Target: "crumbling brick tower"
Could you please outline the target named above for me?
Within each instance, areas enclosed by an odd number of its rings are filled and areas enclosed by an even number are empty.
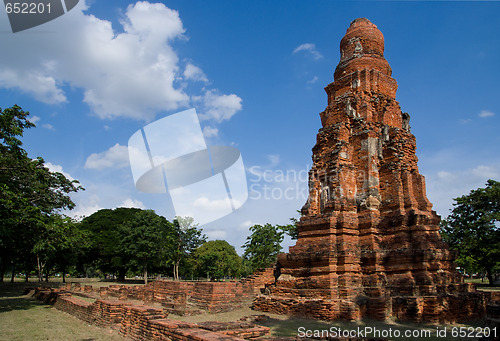
[[[439,219],[426,196],[424,177],[418,172],[415,137],[410,132],[409,115],[402,112],[396,98],[397,83],[391,76],[391,68],[384,56],[384,38],[379,29],[366,18],[353,20],[340,44],[341,59],[334,73],[334,82],[325,87],[328,97],[328,107],[320,114],[322,123],[313,152],[313,166],[310,171],[309,198],[302,210],[302,217],[298,225],[299,237],[295,246],[278,258],[278,270],[276,283],[268,288],[268,294],[258,297],[254,302],[254,308],[265,311],[314,317],[324,319],[357,319],[365,317],[384,319],[392,316],[406,320],[442,322],[484,316],[484,297],[470,285],[460,283],[454,269],[453,256],[439,234]]]

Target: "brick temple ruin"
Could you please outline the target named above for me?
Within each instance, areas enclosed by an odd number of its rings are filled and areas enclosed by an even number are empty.
[[[424,177],[418,172],[415,137],[410,131],[409,114],[402,112],[396,99],[397,81],[391,77],[391,68],[384,56],[384,37],[378,27],[365,18],[353,20],[340,43],[341,59],[334,73],[334,81],[325,88],[328,98],[328,106],[320,115],[322,124],[313,151],[313,165],[309,175],[309,198],[302,210],[302,217],[298,225],[299,236],[295,246],[290,247],[289,253],[279,255],[275,284],[269,285],[267,295],[261,295],[254,301],[254,308],[262,311],[299,315],[330,320],[338,319],[355,320],[367,317],[382,320],[391,317],[403,320],[442,322],[458,321],[484,317],[487,297],[474,289],[473,285],[464,283],[455,271],[454,254],[442,240],[439,231],[439,218],[426,196]]]

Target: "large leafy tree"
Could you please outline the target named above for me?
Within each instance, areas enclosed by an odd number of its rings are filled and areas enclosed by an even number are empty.
[[[168,221],[163,217],[158,215],[152,210],[142,210],[135,213],[134,218],[121,225],[120,229],[122,237],[120,243],[122,251],[128,257],[130,266],[142,270],[145,284],[148,282],[148,270],[154,267],[159,267],[166,260],[167,252],[172,246],[169,242],[174,231],[173,224]]]
[[[76,180],[69,180],[63,174],[50,171],[44,164],[43,158],[31,159],[23,148],[21,138],[25,130],[36,126],[28,120],[29,113],[22,110],[18,105],[3,110],[0,107],[0,280],[3,280],[3,275],[7,266],[11,265],[14,272],[15,264],[30,263],[25,261],[39,237],[49,216],[62,210],[71,209],[75,206],[68,194],[83,189]]]
[[[461,265],[479,269],[486,272],[490,284],[493,284],[493,270],[500,265],[500,182],[492,180],[488,180],[485,188],[480,188],[473,190],[468,194],[454,199],[455,200],[454,207],[450,215],[442,223],[442,233],[444,240],[448,242],[452,248],[458,251],[457,263]]]
[[[284,234],[283,230],[270,224],[265,224],[264,226],[260,225],[255,225],[250,227],[251,235],[247,237],[247,242],[243,245],[244,251],[243,257],[252,272],[260,268],[265,268],[275,264],[277,257],[281,250],[281,243],[283,240]]]
[[[226,277],[234,277],[239,275],[242,263],[240,256],[236,253],[235,248],[226,241],[223,240],[207,241],[192,253],[192,261],[194,264],[194,268],[199,277],[206,276],[212,280],[219,279]]]
[[[63,282],[65,282],[66,274],[69,268],[76,265],[80,257],[88,250],[90,242],[89,235],[87,231],[81,229],[79,224],[71,218],[55,214],[49,218],[42,231],[39,238],[36,242],[33,249],[37,255],[39,274],[40,277],[45,267],[46,279],[47,281],[51,270],[61,271]]]
[[[102,209],[83,219],[81,223],[81,228],[89,233],[91,241],[89,249],[82,260],[86,267],[90,266],[99,269],[105,273],[112,273],[117,275],[119,280],[124,280],[129,266],[128,255],[123,252],[122,247],[122,235],[123,231],[120,227],[127,222],[135,219],[135,215],[142,210],[135,208],[117,208],[115,209]]]

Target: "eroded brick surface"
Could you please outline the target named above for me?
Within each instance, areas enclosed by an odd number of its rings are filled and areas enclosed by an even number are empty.
[[[366,19],[355,19],[340,42],[341,59],[334,73],[334,81],[325,88],[328,98],[328,107],[320,114],[323,127],[319,130],[313,152],[313,166],[309,174],[309,200],[302,209],[302,217],[298,226],[299,238],[288,254],[281,254],[278,259],[279,276],[274,284],[268,288],[268,295],[259,296],[254,303],[254,308],[265,311],[306,316],[324,319],[342,319],[353,320],[369,317],[383,320],[392,316],[406,320],[440,322],[461,320],[484,317],[486,298],[473,287],[462,283],[454,269],[454,255],[440,237],[438,224],[440,220],[426,196],[425,181],[417,168],[416,141],[410,130],[409,114],[402,112],[396,99],[397,81],[391,77],[392,70],[384,57],[384,37],[376,26]]]
[[[53,305],[57,309],[73,315],[86,322],[100,326],[112,327],[118,330],[120,334],[135,340],[158,340],[179,341],[183,340],[208,341],[222,340],[229,341],[240,341],[261,337],[269,333],[269,328],[243,321],[233,322],[206,322],[198,324],[179,321],[168,319],[164,310],[145,305],[139,305],[123,300],[104,300],[98,299],[93,303],[71,295],[68,291],[48,288],[29,289],[27,292],[34,291],[33,295],[38,299]],[[91,292],[90,288],[86,289]]]

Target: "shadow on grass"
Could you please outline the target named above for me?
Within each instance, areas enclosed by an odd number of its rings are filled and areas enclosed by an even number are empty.
[[[0,283],[0,313],[5,312],[16,310],[28,310],[34,307],[42,305],[42,303],[28,295],[24,295],[24,291],[28,288],[31,288],[45,286],[53,286],[57,283],[40,283],[36,282],[20,283],[12,283]]]

